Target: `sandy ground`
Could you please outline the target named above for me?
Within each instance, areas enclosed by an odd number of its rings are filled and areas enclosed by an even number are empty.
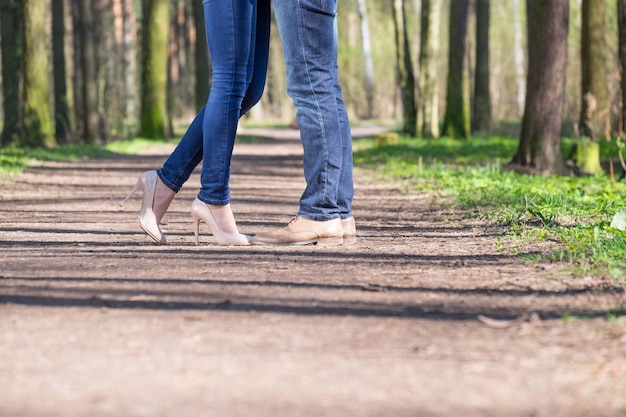
[[[173,203],[163,225],[170,245],[155,246],[135,222],[141,199],[135,197],[123,209],[118,205],[142,171],[157,168],[172,149],[164,146],[141,155],[67,163],[41,163],[18,175],[0,178],[0,417],[86,416],[206,416],[311,417],[334,416],[499,416],[593,417],[626,415],[626,302],[624,284],[609,278],[575,277],[562,265],[525,262],[495,244],[502,230],[442,209],[430,196],[400,192],[399,184],[380,184],[357,170],[354,212],[358,229],[357,244],[337,247],[219,247],[203,224],[200,246],[194,246],[189,207],[200,185],[197,171]],[[297,210],[298,197],[303,188],[300,145],[292,130],[283,130],[255,143],[237,144],[232,174],[233,206],[241,232],[252,234],[284,225]],[[266,131],[248,131],[252,134],[269,135]]]

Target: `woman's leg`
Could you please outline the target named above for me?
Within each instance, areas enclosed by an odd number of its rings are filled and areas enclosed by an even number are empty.
[[[270,41],[271,13],[271,9],[270,0],[257,0],[256,25],[254,51],[254,61],[252,77],[244,98],[242,102],[240,117],[244,115],[261,99],[265,86],[267,73]]]
[[[161,181],[174,192],[178,192],[189,178],[196,167],[202,160],[203,154],[203,125],[206,105],[198,113],[181,139],[176,148],[157,172]],[[261,98],[265,86],[268,63],[271,17],[270,0],[259,0],[257,5],[254,56],[254,64],[252,70],[251,80],[241,105],[240,117],[249,111]]]
[[[176,193],[180,190],[183,185],[189,178],[196,167],[202,160],[203,143],[202,126],[206,106],[205,105],[195,117],[173,152],[170,155],[164,163],[162,168],[158,169],[157,173],[163,184]]]
[[[225,205],[230,203],[230,189],[228,184],[230,176],[230,165],[234,142],[243,101],[254,71],[254,51],[256,27],[256,1],[220,0],[204,0],[205,24],[207,39],[212,60],[212,85],[202,122],[203,132],[203,163],[201,175],[201,189],[198,195],[198,200],[211,205]]]

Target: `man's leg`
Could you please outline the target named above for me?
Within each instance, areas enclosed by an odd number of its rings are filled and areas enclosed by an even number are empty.
[[[274,0],[274,8],[284,50],[287,72],[287,90],[297,110],[297,117],[304,150],[304,173],[307,186],[301,197],[299,215],[312,220],[323,221],[341,217],[337,198],[342,162],[341,128],[335,92],[335,14],[336,0],[322,2],[314,0]]]
[[[301,197],[298,215],[286,228],[277,233],[256,235],[255,243],[279,243],[290,244],[320,242],[341,243],[343,234],[338,196],[343,162],[342,132],[336,92],[336,34],[335,30],[336,0],[274,0],[274,8],[284,50],[287,72],[287,90],[297,110],[297,116],[304,152],[303,164],[306,187]]]

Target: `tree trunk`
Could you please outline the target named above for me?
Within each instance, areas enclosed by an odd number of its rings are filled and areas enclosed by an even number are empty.
[[[469,0],[453,0],[450,4],[449,49],[449,67],[447,83],[446,104],[446,108],[443,127],[443,132],[444,136],[460,138],[469,138],[468,114],[469,110],[465,102],[465,96],[467,89],[465,71],[465,60],[467,45],[467,34],[469,11]]]
[[[396,51],[396,65],[398,81],[400,88],[403,113],[403,133],[413,137],[417,135],[417,117],[415,91],[416,86],[413,67],[410,54],[410,47],[408,37],[408,32],[406,23],[405,0],[394,0],[394,20]]]
[[[527,1],[528,31],[528,72],[526,101],[519,147],[511,163],[530,168],[534,171],[544,174],[563,174],[565,170],[561,149],[561,134],[565,94],[565,85],[567,65],[567,47],[569,12],[569,0],[553,0],[545,2]]]
[[[193,6],[194,23],[196,31],[195,48],[195,64],[196,83],[195,96],[196,110],[200,110],[206,103],[209,92],[209,87],[211,79],[210,66],[204,19],[204,12],[202,2],[194,1]]]
[[[169,24],[169,0],[144,0],[144,21],[141,92],[141,111],[139,136],[146,138],[158,139],[166,137],[167,110],[168,52]]]
[[[125,87],[122,95],[122,99],[125,104],[126,119],[132,124],[138,120],[137,103],[138,90],[137,85],[137,62],[136,58],[137,44],[137,32],[133,7],[133,0],[122,0],[123,34],[122,51],[124,64],[122,70],[123,82]],[[125,132],[128,136],[131,132]]]
[[[83,49],[82,45],[83,41],[82,34],[82,19],[80,7],[71,7],[72,23],[72,45],[73,45],[71,85],[74,102],[77,142],[83,143],[85,130],[84,121],[85,107],[84,103],[83,88],[84,75],[82,73]]]
[[[24,105],[21,144],[28,146],[54,146],[55,142],[53,134],[51,112],[49,101],[50,89],[48,77],[49,61],[46,47],[47,41],[45,26],[46,20],[46,3],[39,0],[24,0]]]
[[[436,67],[437,56],[439,51],[440,16],[442,4],[441,0],[422,0],[421,16],[419,70],[420,82],[419,80],[420,96],[421,122],[420,124],[421,136],[427,138],[435,138],[439,136],[439,106],[437,86]]]
[[[173,137],[173,124],[172,119],[181,117],[184,113],[185,101],[184,78],[183,74],[184,68],[184,47],[183,43],[184,33],[184,1],[178,0],[173,3],[173,12],[170,17],[170,23],[168,45],[168,75],[166,101],[167,102],[166,137]]]
[[[4,121],[2,133],[0,140],[0,146],[9,144],[18,140],[20,135],[20,110],[22,106],[21,96],[23,55],[22,54],[23,35],[22,25],[22,5],[20,0],[5,0],[0,3],[0,32],[2,68],[2,86]]]
[[[81,110],[83,133],[83,139],[85,143],[92,144],[99,142],[98,127],[98,118],[97,107],[98,103],[97,90],[97,70],[96,43],[94,29],[94,20],[91,0],[78,0],[79,31],[76,35],[80,37],[79,46],[81,50],[79,56],[80,57],[79,68],[81,71],[81,98],[82,112]]]
[[[619,56],[622,72],[621,70],[622,78],[621,82],[622,92],[622,105],[620,115],[620,135],[623,137],[625,129],[624,125],[626,122],[626,0],[617,0],[617,16],[618,20],[617,25],[619,32]]]
[[[64,0],[52,0],[52,25],[53,61],[54,85],[54,105],[55,137],[58,144],[67,144],[72,131],[67,86],[67,78],[65,56],[65,13]]]
[[[490,86],[490,60],[489,45],[490,9],[490,0],[477,0],[476,5],[476,63],[474,85],[474,96],[472,118],[472,131],[486,131],[490,130],[492,122],[491,109]]]
[[[523,116],[526,93],[526,86],[524,58],[523,31],[521,16],[522,8],[520,4],[520,0],[513,0],[512,9],[513,9],[514,41],[513,49],[516,78],[516,87],[518,111],[520,116]]]
[[[610,107],[606,61],[606,42],[605,35],[606,25],[605,20],[606,0],[582,0],[581,61],[581,90],[582,94],[581,109],[579,120],[579,131],[583,141],[590,140],[594,142],[602,138],[607,140],[610,136]],[[585,174],[592,174],[601,173],[599,143],[577,143],[575,153],[575,162],[578,169]]]
[[[359,19],[360,17],[361,37],[361,41],[364,59],[365,79],[365,87],[367,106],[365,117],[367,119],[371,119],[374,114],[375,91],[374,72],[374,65],[372,53],[371,39],[369,27],[369,21],[367,9],[367,4],[366,0],[357,0]]]
[[[605,19],[606,9],[606,0],[582,0],[581,58],[581,88],[582,98],[579,128],[581,135],[592,140],[610,138],[610,105],[608,88],[607,65],[607,53],[606,49],[607,41],[605,37],[606,25]]]

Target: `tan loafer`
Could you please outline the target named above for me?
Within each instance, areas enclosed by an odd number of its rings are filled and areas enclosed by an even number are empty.
[[[343,243],[343,233],[342,222],[339,218],[327,221],[315,221],[297,216],[289,222],[287,226],[276,232],[256,234],[252,243],[262,245],[300,245],[311,244],[334,245],[339,245]]]
[[[352,244],[356,243],[356,226],[354,217],[350,217],[342,220],[341,222],[343,230],[343,244]]]

